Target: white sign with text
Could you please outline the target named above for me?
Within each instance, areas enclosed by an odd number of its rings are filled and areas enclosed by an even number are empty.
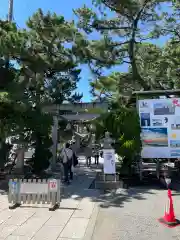
[[[105,149],[103,150],[104,162],[104,174],[116,174],[116,170],[115,157],[115,150],[113,149]]]
[[[49,181],[49,190],[52,192],[56,192],[57,190],[57,180],[55,179],[53,179]]]

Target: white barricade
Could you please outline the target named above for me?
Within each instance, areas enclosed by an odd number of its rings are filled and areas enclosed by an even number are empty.
[[[23,203],[24,204],[51,204],[49,210],[52,211],[59,207],[61,199],[61,190],[60,179],[10,179],[9,182],[9,190],[8,199],[9,203],[11,203],[10,209],[13,209],[19,206]]]

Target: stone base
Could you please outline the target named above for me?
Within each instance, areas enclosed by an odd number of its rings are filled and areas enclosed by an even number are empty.
[[[96,180],[99,181],[105,181],[103,180],[108,181],[112,182],[115,181],[115,175],[113,174],[107,174],[104,176],[105,175],[101,172],[98,172],[96,176]],[[116,181],[119,181],[119,176],[120,175],[116,174]]]
[[[95,181],[95,189],[109,190],[113,189],[117,189],[121,187],[122,186],[122,182],[120,181],[115,181],[117,182],[113,181]]]
[[[95,189],[109,190],[114,189],[123,188],[127,188],[124,184],[123,180],[121,180],[120,181],[119,176],[120,175],[116,174],[116,182],[115,179],[115,175],[111,174],[103,176],[105,175],[101,172],[99,173],[97,173],[95,181]]]

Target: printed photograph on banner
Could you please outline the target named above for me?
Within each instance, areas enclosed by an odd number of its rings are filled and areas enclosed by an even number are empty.
[[[152,119],[152,126],[158,126],[156,127],[161,126],[167,126],[168,124],[168,117],[161,117],[163,118],[158,118]]]
[[[172,102],[166,101],[160,101],[153,104],[154,114],[155,115],[174,115],[175,113],[175,107]]]
[[[180,130],[180,116],[175,116],[172,121],[171,128],[173,130]]]
[[[171,139],[176,139],[177,138],[177,134],[175,133],[171,133],[170,136]]]
[[[139,103],[139,112],[142,113],[150,113],[151,111],[151,107],[149,102],[145,100],[144,101],[140,100],[139,99],[138,105]]]
[[[169,121],[168,118],[169,117],[164,117],[163,120],[164,125],[167,125]]]
[[[143,101],[139,101],[139,107],[142,109],[146,108],[147,110],[149,107],[149,103],[145,100]]]
[[[152,126],[163,126],[163,120],[161,119],[152,119]]]
[[[141,126],[144,126],[142,127],[146,126],[150,126],[151,125],[150,122],[150,113],[140,113]]]
[[[176,130],[172,130],[171,132],[168,132],[168,136],[170,140],[180,140],[180,131],[178,130],[174,131]]]
[[[171,150],[170,153],[171,157],[180,157],[180,149],[175,149],[177,150]]]
[[[167,128],[142,128],[141,131],[141,139],[143,148],[145,146],[163,147],[167,147],[168,145],[168,139]]]
[[[170,140],[170,147],[173,148],[180,148],[180,140]]]

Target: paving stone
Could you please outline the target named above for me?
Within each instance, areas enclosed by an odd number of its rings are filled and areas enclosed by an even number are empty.
[[[0,211],[2,211],[9,208],[9,204],[7,203],[1,202],[0,205]]]
[[[33,238],[33,240],[56,240],[60,234],[63,229],[63,226],[46,226],[44,225],[35,235]]]
[[[42,207],[42,208],[39,207],[35,209],[35,213],[34,216],[37,217],[44,217],[45,216],[50,218],[54,213],[54,212],[49,211],[49,210],[48,206],[46,209],[46,207]]]
[[[71,209],[75,210],[78,206],[80,202],[80,200],[70,199],[72,198],[68,199],[70,198],[66,199],[62,199],[62,202],[60,204],[60,208]]]
[[[23,236],[15,236],[11,235],[9,236],[4,240],[31,240],[31,237]],[[1,239],[0,238],[0,240],[1,240]]]
[[[80,239],[84,237],[85,233],[88,223],[88,219],[82,218],[71,218],[69,222],[67,223],[66,227],[65,227],[60,235],[61,238],[69,238],[71,239],[78,238]]]
[[[0,224],[4,223],[6,221],[10,218],[12,217],[13,212],[10,212],[9,210],[5,210],[1,212],[0,213]]]
[[[42,227],[49,218],[45,216],[44,218],[40,217],[33,217],[35,216],[32,217],[26,222],[21,226],[16,229],[16,231],[14,231],[12,235],[18,236],[22,236],[33,237],[38,230]]]
[[[59,238],[56,240],[73,240],[73,238]],[[77,239],[76,237],[76,240],[83,240],[81,239]],[[1,239],[0,238],[0,240],[1,240]]]
[[[88,198],[84,198],[80,203],[77,210],[75,210],[75,211],[72,216],[72,217],[77,218],[85,218],[89,219],[91,217],[94,207],[95,203],[94,203]]]
[[[17,230],[17,226],[13,225],[7,225],[4,223],[0,225],[0,238],[4,239],[2,238],[6,239],[11,233],[15,231],[16,228]]]
[[[15,212],[13,213],[11,218],[9,218],[6,222],[7,225],[15,225],[19,226],[26,222],[32,215],[33,217],[34,212],[30,211],[27,211],[23,209],[25,211],[20,210],[22,211]]]
[[[45,224],[45,225],[52,226],[63,226],[67,223],[74,211],[72,210],[67,210],[59,209],[61,210],[56,210],[52,216],[50,218]]]

